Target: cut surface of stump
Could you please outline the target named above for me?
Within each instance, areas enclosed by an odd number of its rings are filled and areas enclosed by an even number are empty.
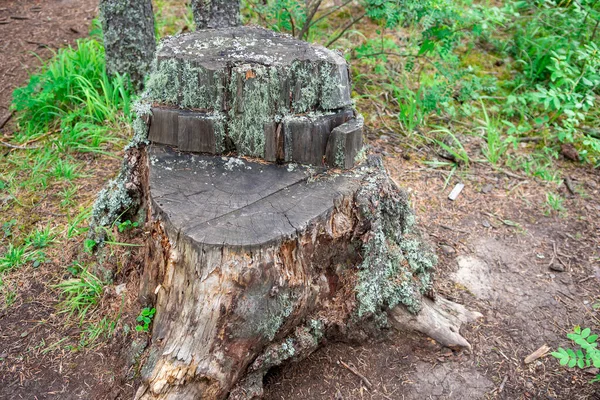
[[[357,119],[352,107],[349,68],[344,58],[333,51],[258,27],[232,27],[223,29],[203,30],[164,39],[157,53],[155,69],[150,77],[144,99],[153,105],[149,131],[150,142],[175,146],[184,151],[220,154],[231,152],[273,161],[290,162],[338,168],[350,168],[354,166],[356,157],[362,148],[362,119]],[[334,158],[327,151],[332,130],[348,123],[360,129],[359,140],[350,141],[344,146],[335,145],[338,152]]]

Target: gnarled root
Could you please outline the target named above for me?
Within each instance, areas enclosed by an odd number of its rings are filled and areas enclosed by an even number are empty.
[[[466,309],[464,306],[440,297],[437,297],[435,301],[428,298],[424,297],[422,301],[422,308],[418,314],[412,314],[402,306],[398,306],[389,311],[390,321],[395,328],[402,331],[418,331],[432,338],[442,345],[454,349],[466,348],[471,350],[471,346],[467,340],[460,334],[460,328],[462,324],[471,322],[481,317],[480,313]]]

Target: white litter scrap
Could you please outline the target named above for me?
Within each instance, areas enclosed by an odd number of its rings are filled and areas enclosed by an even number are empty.
[[[449,195],[448,198],[452,201],[456,200],[456,199],[464,188],[464,184],[460,183],[457,183]]]

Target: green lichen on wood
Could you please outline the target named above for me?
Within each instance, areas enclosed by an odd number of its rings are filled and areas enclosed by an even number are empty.
[[[232,70],[229,88],[229,95],[231,101],[227,126],[229,138],[233,141],[238,154],[259,157],[264,157],[265,147],[265,140],[264,124],[273,120],[277,112],[277,105],[280,97],[279,84],[279,74],[276,69],[259,66],[251,67],[247,65],[238,67]]]
[[[323,63],[319,69],[321,84],[321,94],[320,98],[321,104],[321,108],[327,110],[336,109],[344,107],[344,88],[343,84],[340,80],[340,76],[334,65]]]
[[[410,312],[417,313],[420,309],[421,294],[429,290],[431,283],[431,274],[436,263],[436,257],[418,236],[414,227],[415,219],[405,194],[398,189],[385,174],[377,173],[367,177],[363,186],[357,195],[358,204],[361,214],[371,222],[371,230],[368,241],[362,246],[363,262],[359,265],[358,282],[356,289],[356,296],[358,303],[357,313],[359,318],[372,316],[377,320],[386,321],[386,311],[400,304],[405,305]]]
[[[181,83],[180,64],[177,59],[168,59],[155,62],[153,68],[146,85],[142,98],[149,101],[173,105],[178,105],[180,92]]]
[[[290,80],[295,85],[292,87],[293,95],[292,109],[294,113],[300,114],[308,112],[315,109],[321,93],[321,80],[318,71],[319,66],[315,62],[297,61],[292,63],[289,74]]]
[[[152,4],[150,0],[102,0],[99,5],[100,15],[103,30],[106,58],[106,69],[109,74],[127,74],[136,88],[140,89],[144,83],[144,78],[150,71],[156,48],[154,25],[154,18],[152,10]]]
[[[219,72],[210,71],[200,66],[195,66],[191,61],[184,61],[181,68],[182,84],[180,87],[181,91],[179,96],[181,100],[180,106],[186,108],[195,108],[209,110],[221,110],[223,103],[223,91],[222,74]]]

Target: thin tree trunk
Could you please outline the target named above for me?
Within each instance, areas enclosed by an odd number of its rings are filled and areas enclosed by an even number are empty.
[[[149,73],[156,49],[156,43],[154,27],[154,18],[151,0],[101,0],[99,5],[104,38],[106,58],[106,70],[109,75],[120,74],[127,74],[135,88],[139,90],[143,87],[144,77]]]
[[[239,26],[241,22],[240,13],[240,4],[239,0],[192,0],[191,2],[196,29],[212,29]]]

